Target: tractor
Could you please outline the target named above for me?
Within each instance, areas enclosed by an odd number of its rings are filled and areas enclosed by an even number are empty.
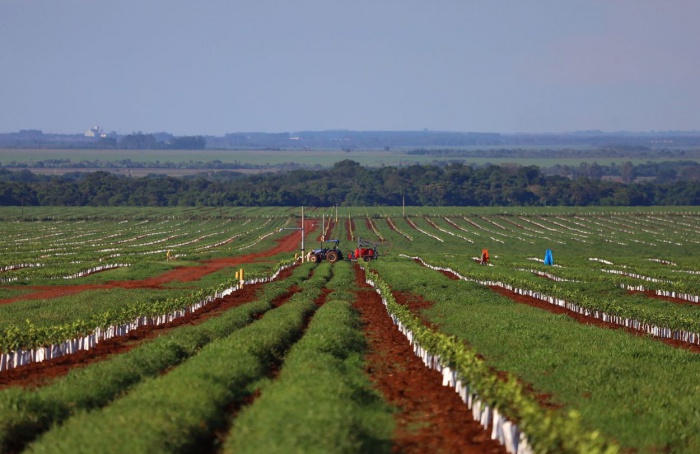
[[[342,260],[343,256],[341,251],[339,248],[339,240],[335,239],[330,240],[325,240],[321,242],[321,248],[311,251],[309,259],[312,262],[320,262],[323,260],[327,260],[332,263]],[[331,243],[333,247],[323,247],[325,243]]]
[[[348,259],[351,261],[355,261],[362,260],[366,262],[372,260],[378,259],[377,244],[368,241],[358,237],[358,243],[357,248],[355,251],[348,254]]]

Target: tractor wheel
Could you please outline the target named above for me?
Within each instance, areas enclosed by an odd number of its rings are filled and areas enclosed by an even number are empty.
[[[340,257],[340,255],[335,251],[328,251],[326,255],[326,259],[331,263],[334,263],[338,261]]]
[[[321,259],[318,255],[314,254],[312,254],[310,258],[310,261],[316,263],[321,261]]]
[[[365,262],[369,262],[370,261],[370,257],[368,256],[364,256],[363,259]]]

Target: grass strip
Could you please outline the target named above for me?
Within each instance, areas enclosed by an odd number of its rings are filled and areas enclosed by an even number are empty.
[[[317,272],[301,286],[303,291],[295,294],[289,302],[268,312],[259,320],[235,332],[229,337],[215,341],[202,348],[199,353],[164,375],[143,381],[122,398],[115,401],[110,405],[94,412],[79,412],[62,426],[54,428],[28,447],[28,452],[68,452],[72,453],[117,452],[182,452],[211,442],[212,433],[224,425],[226,418],[225,406],[239,401],[248,395],[250,385],[268,374],[269,368],[299,336],[304,326],[306,317],[317,308],[313,301],[320,293],[320,288],[328,278],[327,273]],[[315,269],[329,269],[322,265]]]
[[[77,411],[93,409],[105,405],[123,392],[146,378],[156,376],[164,370],[178,364],[197,353],[203,346],[217,339],[227,336],[251,322],[255,316],[272,308],[271,302],[295,285],[299,285],[308,276],[309,266],[295,268],[291,277],[284,280],[271,282],[264,286],[257,301],[227,311],[198,325],[178,328],[127,352],[73,371],[49,385],[35,390],[12,388],[0,391],[0,451],[4,452],[25,445],[54,424],[60,423]]]
[[[500,283],[501,286],[523,289],[539,295],[544,295],[573,303],[592,313],[599,312],[618,317],[623,324],[625,319],[638,322],[641,327],[653,326],[668,330],[667,336],[682,340],[685,334],[692,343],[698,343],[698,333],[700,333],[700,315],[696,307],[652,299],[638,295],[629,295],[615,283],[586,282],[562,283],[540,278],[529,273],[508,269],[483,269],[486,267],[470,266],[431,258],[425,262],[430,265],[451,269],[468,278],[483,282]]]
[[[697,404],[700,394],[696,378],[700,371],[700,355],[666,345],[652,339],[631,335],[620,330],[610,330],[581,324],[563,315],[557,315],[514,302],[476,283],[451,280],[437,272],[429,272],[415,263],[407,261],[402,263],[373,264],[395,291],[409,291],[435,303],[432,309],[422,312],[432,322],[438,324],[441,332],[464,341],[486,358],[491,367],[510,372],[533,387],[535,392],[550,396],[550,401],[561,408],[556,412],[562,414],[574,410],[579,414],[581,426],[596,430],[608,440],[613,440],[623,448],[643,452],[698,452],[700,424],[697,418]]]
[[[223,448],[224,453],[260,453],[318,452],[331,453],[390,452],[394,421],[390,409],[373,389],[364,371],[363,355],[366,347],[359,317],[350,304],[354,296],[349,290],[354,280],[350,263],[339,262],[334,265],[334,277],[327,286],[335,291],[327,297],[327,302],[318,310],[301,340],[293,346],[286,358],[278,379],[264,389],[261,396],[249,407],[242,411],[236,419]]]
[[[12,351],[6,354],[0,353],[0,371],[5,369],[60,356],[89,348],[101,340],[125,334],[129,331],[145,325],[160,324],[196,311],[205,305],[234,291],[239,283],[219,283],[217,288],[210,291],[200,290],[194,293],[188,298],[167,299],[163,301],[132,303],[125,304],[119,310],[106,312],[94,317],[92,322],[78,319],[68,325],[50,327],[46,329],[37,328],[28,319],[25,330],[15,327],[0,333],[0,352],[9,346]],[[279,263],[275,272],[269,276],[249,275],[246,281],[250,283],[269,282],[284,268],[292,264]],[[30,345],[38,348],[19,348],[23,345]],[[97,325],[93,330],[89,327]]]

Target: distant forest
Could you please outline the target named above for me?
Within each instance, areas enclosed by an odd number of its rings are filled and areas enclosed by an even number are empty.
[[[148,133],[138,132],[122,135],[115,132],[104,133],[97,128],[98,134],[92,137],[81,134],[57,134],[32,129],[9,133],[0,133],[0,148],[83,149],[216,149],[287,150],[322,149],[345,150],[436,147],[471,147],[475,146],[529,148],[534,146],[645,147],[671,149],[681,147],[700,147],[700,131],[616,132],[588,131],[556,134],[513,134],[439,131],[426,130],[418,131],[363,131],[341,130],[285,132],[276,133],[260,132],[244,132],[228,133],[221,136],[202,135],[192,136],[176,136],[167,132]]]
[[[162,150],[170,149],[183,150],[200,150],[205,148],[206,140],[202,135],[192,136],[177,136],[167,133],[146,134],[139,132],[123,135],[119,135],[114,132],[93,137],[82,134],[46,134],[39,130],[22,130],[14,133],[0,133],[0,148],[15,148],[24,149],[28,148],[49,149],[97,149]]]
[[[37,175],[25,170],[0,169],[0,205],[7,206],[309,206],[399,206],[403,203],[409,206],[611,206],[700,205],[700,179],[637,182],[632,175],[623,175],[629,182],[580,176],[547,175],[536,166],[494,165],[474,167],[458,163],[443,165],[412,165],[404,167],[365,168],[353,160],[344,160],[325,170],[310,170],[302,169],[278,173],[266,173],[249,176],[230,171],[223,171],[188,177],[152,176],[137,178],[104,172],[72,173],[56,176]]]

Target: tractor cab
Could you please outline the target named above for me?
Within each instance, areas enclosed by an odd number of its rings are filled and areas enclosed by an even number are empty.
[[[320,262],[323,260],[327,260],[332,263],[342,259],[342,253],[339,247],[339,240],[335,239],[325,240],[321,242],[321,248],[313,250],[310,255],[309,260],[313,262]],[[326,242],[328,244],[326,247]]]

